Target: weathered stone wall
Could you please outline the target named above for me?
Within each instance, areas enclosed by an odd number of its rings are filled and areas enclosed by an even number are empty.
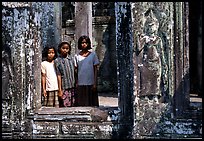
[[[196,132],[189,128],[193,123],[184,123],[172,119],[182,118],[185,114],[189,105],[189,50],[188,11],[188,3],[176,2],[137,2],[132,4],[134,51],[134,64],[135,72],[134,81],[135,89],[134,93],[136,97],[135,100],[135,125],[133,133],[133,138],[146,138],[151,137],[160,138],[164,138],[171,134],[177,135],[192,134]],[[151,55],[156,56],[161,56],[160,58],[165,60],[167,67],[167,84],[164,80],[165,73],[162,73],[165,67],[161,67],[160,75],[154,75],[155,70],[159,70],[158,67],[161,64],[154,64],[154,60],[150,58]],[[145,48],[148,46],[147,51],[152,49],[154,46],[159,52],[154,54],[154,50],[150,53],[145,54]],[[157,46],[157,42],[150,39],[154,36],[162,41],[162,46]],[[161,76],[163,82],[161,81],[159,89],[155,89],[158,85],[154,79],[159,80],[157,76]],[[141,35],[150,40],[150,42],[146,40],[143,47]],[[154,30],[154,24],[158,24],[158,28],[154,34],[150,33]],[[148,83],[144,83],[146,78]],[[154,71],[151,77],[151,71]],[[163,49],[163,54],[160,50]],[[147,34],[146,31],[151,32]]]
[[[133,101],[134,97],[133,96],[133,79],[134,75],[133,58],[133,46],[132,41],[133,43],[132,29],[131,4],[127,2],[116,2],[115,6],[116,22],[116,43],[117,65],[117,75],[119,102],[119,111],[120,109],[119,124],[120,127],[119,132],[119,138],[131,138],[131,133],[133,128],[134,118]]]
[[[2,3],[3,7],[4,14],[2,18],[3,20],[3,29],[8,35],[5,42],[11,50],[11,59],[13,70],[13,78],[11,78],[11,85],[7,85],[11,90],[11,96],[10,98],[11,102],[9,106],[11,110],[12,115],[9,120],[11,125],[10,132],[12,132],[12,138],[20,138],[23,136],[30,136],[32,132],[31,128],[26,128],[27,125],[29,127],[29,121],[27,121],[27,116],[33,110],[31,110],[34,106],[33,99],[33,95],[39,93],[40,87],[40,77],[35,78],[39,71],[40,59],[34,55],[41,56],[40,44],[39,35],[37,28],[38,24],[38,19],[33,19],[34,15],[32,12],[30,3]],[[36,68],[32,68],[35,64]]]
[[[54,3],[45,3],[25,2],[21,3],[15,2],[6,2],[2,3],[2,7],[3,5],[2,14],[2,23],[3,36],[3,43],[12,51],[9,57],[12,63],[11,67],[13,71],[9,83],[7,86],[9,96],[4,100],[3,98],[3,119],[6,118],[5,123],[7,125],[3,125],[3,133],[8,134],[13,138],[32,138],[32,124],[28,117],[32,115],[36,109],[41,108],[41,82],[40,71],[42,49],[44,45],[51,43],[53,44],[58,42],[57,33],[59,33],[57,27],[59,27],[54,20],[50,20],[55,17],[52,13]],[[50,15],[46,14],[46,9],[49,11]],[[48,32],[50,31],[56,31],[54,32]],[[4,131],[4,126],[6,128]]]
[[[112,109],[113,113],[110,113],[110,109],[101,109],[90,107],[81,107],[59,108],[48,108],[42,107],[42,108],[38,110],[34,116],[33,125],[33,138],[36,139],[41,139],[45,138],[50,139],[100,139],[112,139],[117,138],[117,134],[118,126],[117,117],[115,113],[117,113],[117,109]]]
[[[172,60],[173,52],[173,35],[173,3],[157,2],[140,2],[136,3],[132,3],[133,30],[134,46],[134,71],[135,73],[134,78],[134,82],[135,88],[134,95],[136,96],[135,101],[135,126],[133,134],[133,138],[141,138],[145,136],[149,136],[153,134],[160,119],[165,112],[171,108],[171,100],[173,95],[174,87],[174,80],[173,58]],[[143,37],[152,37],[150,36],[160,39],[161,44],[153,43],[153,46],[151,46],[151,42],[142,46],[143,43],[141,41]],[[152,34],[150,29],[149,32],[144,29],[150,28],[148,23],[153,25],[158,23],[158,29]],[[161,62],[161,63],[151,60],[151,55],[154,57],[158,56]],[[154,45],[156,48],[156,52],[150,52],[148,55],[148,50],[154,49]],[[145,52],[147,52],[147,56],[145,59]],[[152,25],[152,31],[154,28]],[[145,50],[146,46],[148,48]],[[148,42],[147,40],[144,42]],[[164,86],[165,80],[166,82]]]

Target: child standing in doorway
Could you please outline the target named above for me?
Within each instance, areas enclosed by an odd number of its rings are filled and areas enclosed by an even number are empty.
[[[48,46],[44,48],[43,55],[43,59],[45,56],[45,60],[41,63],[41,74],[42,88],[44,99],[44,106],[53,107],[59,107],[58,94],[58,86],[57,77],[54,65],[54,60],[57,56],[57,52],[55,48],[51,46]]]
[[[59,89],[59,97],[60,107],[65,107],[76,106],[75,86],[75,75],[74,60],[72,56],[71,55],[71,45],[67,42],[61,42],[58,46],[58,53],[60,54],[58,58],[54,59],[56,60],[54,61],[57,74],[57,77]]]
[[[99,65],[99,61],[97,55],[94,51],[89,51],[91,48],[91,42],[89,37],[84,35],[85,36],[81,36],[78,40],[78,49],[81,51],[77,54],[75,54],[75,66],[77,74],[77,85],[78,105],[80,106],[99,106],[97,90],[97,66]]]

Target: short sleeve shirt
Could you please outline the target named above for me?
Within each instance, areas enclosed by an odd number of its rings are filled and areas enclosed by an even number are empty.
[[[54,65],[54,63],[46,61],[43,61],[41,64],[41,72],[46,75],[46,91],[51,91],[58,90],[58,84],[57,77]]]
[[[75,57],[75,65],[78,69],[78,85],[93,85],[94,83],[94,65],[98,65],[99,63],[98,57],[97,56],[95,52],[91,52],[87,57],[84,57],[79,54],[76,54]]]
[[[72,57],[68,55],[66,58],[59,56],[59,57],[55,59],[54,64],[55,62],[56,71],[57,75],[61,75],[62,81],[62,89],[66,89],[73,88],[75,85],[74,69],[74,61],[73,57]]]

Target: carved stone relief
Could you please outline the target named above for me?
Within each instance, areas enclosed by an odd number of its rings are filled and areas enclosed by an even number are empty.
[[[167,97],[169,81],[168,75],[169,68],[168,63],[168,49],[170,48],[168,38],[169,40],[168,29],[170,27],[168,19],[169,13],[164,9],[160,6],[142,3],[144,9],[138,8],[141,4],[135,3],[133,10],[133,12],[135,7],[135,12],[132,17],[135,18],[133,26],[134,26],[134,36],[136,60],[135,63],[137,65],[136,70],[136,74],[137,76],[136,81],[139,82],[137,89],[137,95],[141,98],[149,97],[149,99],[156,98],[160,98]]]
[[[140,96],[146,96],[144,95],[153,96],[161,96],[161,87],[164,87],[164,90],[168,89],[167,88],[167,68],[165,59],[164,55],[162,37],[158,36],[159,23],[158,19],[157,19],[155,10],[151,8],[150,8],[146,11],[145,16],[145,21],[144,25],[143,34],[138,35],[138,46],[136,54],[141,56],[140,61],[142,61],[138,64],[140,73],[141,81],[140,91],[141,90]],[[163,80],[163,86],[162,84],[161,86],[162,82]]]

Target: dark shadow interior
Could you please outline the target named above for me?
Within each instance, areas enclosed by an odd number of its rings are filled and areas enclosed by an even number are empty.
[[[201,96],[201,86],[199,85],[199,81],[202,77],[202,74],[201,77],[199,72],[198,74],[199,68],[199,67],[203,67],[198,64],[198,62],[201,61],[197,59],[201,59],[202,61],[202,54],[201,57],[198,57],[199,53],[198,49],[199,45],[199,22],[200,16],[202,19],[202,12],[201,7],[202,9],[202,3],[201,1],[197,2],[194,2],[190,1],[189,4],[189,43],[190,47],[189,50],[190,68],[190,93],[193,94],[199,94],[197,95]]]

